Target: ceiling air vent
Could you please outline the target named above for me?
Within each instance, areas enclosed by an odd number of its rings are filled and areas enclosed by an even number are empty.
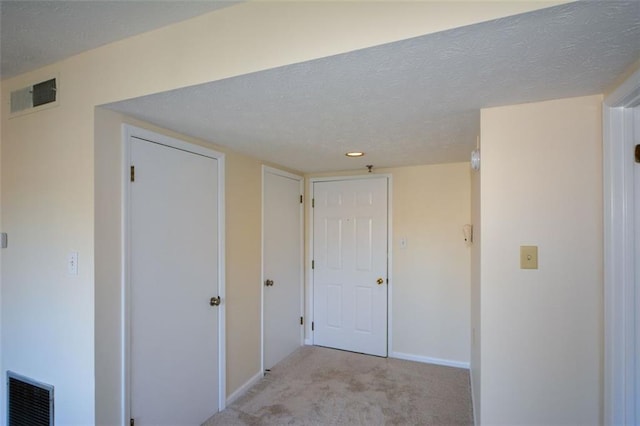
[[[11,92],[11,107],[10,111],[12,115],[17,114],[34,111],[39,107],[46,106],[55,106],[57,99],[57,78],[53,78],[22,88],[15,90]]]

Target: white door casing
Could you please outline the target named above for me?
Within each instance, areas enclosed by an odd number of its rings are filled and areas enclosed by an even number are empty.
[[[640,213],[640,165],[634,162],[634,148],[640,141],[640,69],[633,74],[612,93],[605,98],[603,106],[603,126],[604,228],[604,329],[604,423],[613,425],[624,424],[640,424],[640,325]]]
[[[635,351],[633,354],[633,369],[636,375],[632,378],[634,393],[629,397],[635,399],[631,404],[635,415],[633,419],[636,424],[640,424],[640,161],[636,161],[634,165],[634,171],[635,225],[635,241],[634,245],[635,249],[635,258],[634,262],[635,268],[635,297],[631,309],[635,317],[635,334],[633,344]],[[633,107],[634,115],[634,139],[633,144],[640,147],[640,105]]]
[[[388,356],[388,177],[382,176],[373,178],[320,181],[313,181],[313,312],[314,320],[313,343],[318,345],[381,356]]]
[[[223,245],[223,156],[213,151],[125,125],[125,165],[128,173],[129,164],[135,165],[135,182],[125,182],[126,192],[124,326],[125,385],[123,414],[125,425],[134,417],[137,425],[200,424],[224,407],[224,305],[214,307],[210,305],[210,297],[219,296],[224,300]]]
[[[263,369],[270,369],[300,346],[303,340],[303,327],[300,321],[303,310],[303,298],[302,294],[303,276],[302,268],[303,256],[303,226],[302,222],[303,206],[301,198],[303,189],[302,177],[267,167],[263,167],[263,281],[262,285],[263,317]]]

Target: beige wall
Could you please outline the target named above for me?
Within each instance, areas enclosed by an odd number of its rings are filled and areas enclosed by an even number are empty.
[[[598,424],[602,422],[603,280],[602,250],[603,242],[601,95],[481,110],[482,147],[481,216],[482,223],[481,260],[481,317],[482,336],[481,356],[482,380],[481,422],[488,425],[503,424]],[[537,245],[539,249],[539,270],[519,270],[519,249],[520,245]]]
[[[93,158],[93,109],[82,100],[82,88],[66,82],[61,106],[9,119],[6,110],[9,104],[7,86],[3,87],[2,112],[2,230],[9,234],[10,246],[2,251],[2,371],[9,369],[56,386],[56,424],[88,424],[94,420],[94,343]],[[79,252],[77,276],[67,275],[66,258],[71,251]],[[0,411],[4,411],[5,403],[0,401]],[[7,416],[0,414],[0,422],[4,422]]]
[[[448,164],[378,169],[376,173],[392,175],[392,248],[393,252],[391,330],[393,338],[392,345],[389,349],[390,356],[394,356],[430,362],[441,362],[464,366],[469,364],[469,265],[470,251],[463,239],[462,226],[470,222],[470,175],[468,162]],[[307,192],[309,200],[313,193],[308,179],[316,177],[358,175],[361,171],[307,175]],[[309,308],[311,284],[307,281],[306,286],[307,312]],[[400,237],[407,237],[407,249],[399,249]],[[310,237],[310,220],[307,226],[307,242]],[[311,329],[306,327],[307,340],[311,338]],[[307,265],[311,255],[307,252]]]
[[[470,248],[465,244],[462,227],[470,222],[470,163],[447,164],[389,169],[393,179],[393,353],[413,355],[426,361],[445,361],[469,365]],[[400,248],[400,240],[403,236],[408,240],[406,249]]]
[[[261,247],[261,216],[262,162],[218,146],[145,123],[103,108],[96,108],[96,155],[102,159],[96,165],[96,188],[95,250],[96,262],[95,288],[96,294],[95,313],[96,417],[100,424],[117,424],[121,399],[121,317],[121,243],[122,173],[114,174],[113,170],[122,166],[122,123],[129,124],[192,143],[209,147],[225,154],[226,282],[227,370],[227,395],[260,372],[260,333]]]
[[[96,180],[111,179],[120,172],[111,153],[104,157],[95,155],[94,107],[107,103],[216,80],[407,38],[544,7],[558,2],[479,3],[381,2],[247,2],[89,51],[35,71],[2,81],[1,140],[1,180],[2,230],[10,233],[11,247],[2,251],[2,289],[1,300],[2,370],[13,369],[56,386],[56,424],[91,424],[95,419],[95,343],[95,315],[106,315],[95,308],[95,274],[119,267],[114,252],[103,253],[108,264],[95,265],[95,209],[117,199],[96,200],[95,188],[110,185]],[[10,119],[7,109],[9,91],[48,78],[53,74],[59,76],[59,107]],[[79,252],[79,276],[66,275],[66,256],[71,251]],[[230,275],[244,286],[256,266],[248,264],[247,269]],[[259,367],[242,357],[238,362],[245,368],[236,380],[249,376]],[[237,247],[231,245],[229,258],[238,260]],[[0,422],[5,422],[4,403],[0,400]],[[109,240],[103,249],[113,251],[115,242]],[[256,322],[248,333],[252,337],[260,327]],[[246,303],[255,305],[255,300],[250,298]],[[230,377],[230,390],[236,379]]]

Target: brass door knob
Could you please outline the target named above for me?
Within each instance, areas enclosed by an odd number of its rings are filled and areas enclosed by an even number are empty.
[[[380,285],[382,285],[384,283],[384,279],[382,278],[378,278],[377,280],[377,284]]]
[[[218,295],[218,297],[211,297],[210,301],[210,305],[213,306],[219,306],[221,303],[221,299]]]

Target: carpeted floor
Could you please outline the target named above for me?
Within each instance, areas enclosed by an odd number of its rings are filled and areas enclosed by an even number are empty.
[[[306,346],[301,348],[275,367],[268,375],[230,406],[207,421],[203,426],[252,425],[473,425],[469,377],[468,370],[393,359],[380,358],[320,347]]]

